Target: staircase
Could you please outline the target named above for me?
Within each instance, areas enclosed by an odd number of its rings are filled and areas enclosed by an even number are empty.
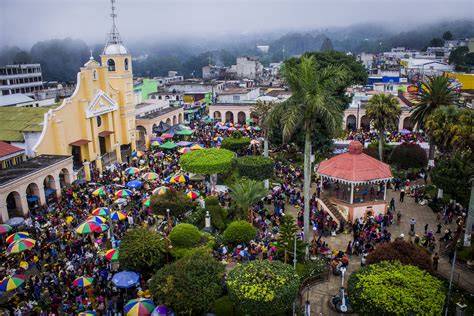
[[[343,223],[348,221],[342,216],[340,212],[326,196],[322,196],[321,200],[320,198],[316,199],[317,203],[322,206],[324,210],[328,212],[333,219],[335,220],[339,227],[340,227],[341,222]]]

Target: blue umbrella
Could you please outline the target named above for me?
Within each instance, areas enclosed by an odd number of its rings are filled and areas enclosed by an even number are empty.
[[[133,181],[129,181],[126,185],[127,187],[132,189],[136,189],[140,188],[143,184],[141,181],[137,180],[131,180]]]
[[[164,305],[160,305],[155,308],[156,309],[152,312],[151,316],[164,316],[168,315],[169,311],[169,309]]]
[[[134,286],[138,284],[140,276],[136,273],[131,271],[122,271],[117,273],[113,276],[112,281],[117,288],[129,288]]]
[[[24,218],[20,217],[13,217],[6,221],[6,224],[10,225],[12,227],[18,226],[24,223]]]

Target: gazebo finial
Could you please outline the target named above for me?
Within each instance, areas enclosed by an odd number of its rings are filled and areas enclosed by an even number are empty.
[[[349,151],[349,153],[354,155],[358,155],[362,154],[363,148],[362,144],[358,141],[351,141],[349,145],[348,153]]]

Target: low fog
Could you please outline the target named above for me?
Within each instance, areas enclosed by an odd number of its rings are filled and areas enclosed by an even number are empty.
[[[380,0],[195,0],[116,0],[117,26],[125,41],[164,41],[195,38],[224,38],[228,36],[251,36],[257,34],[320,29],[322,30],[362,23],[380,23],[380,27],[402,31],[422,24],[459,19],[471,19],[474,11],[474,1],[470,0],[400,0],[394,1]],[[40,40],[70,37],[84,39],[88,44],[102,43],[111,26],[110,9],[110,0],[0,0],[0,45],[16,45],[22,47],[27,47]]]

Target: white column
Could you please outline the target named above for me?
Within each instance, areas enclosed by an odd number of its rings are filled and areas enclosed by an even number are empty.
[[[355,184],[351,183],[351,187],[350,200],[350,204],[353,204],[354,194],[354,185]]]
[[[384,182],[384,199],[383,197],[384,201],[386,200],[387,186],[387,182]]]

